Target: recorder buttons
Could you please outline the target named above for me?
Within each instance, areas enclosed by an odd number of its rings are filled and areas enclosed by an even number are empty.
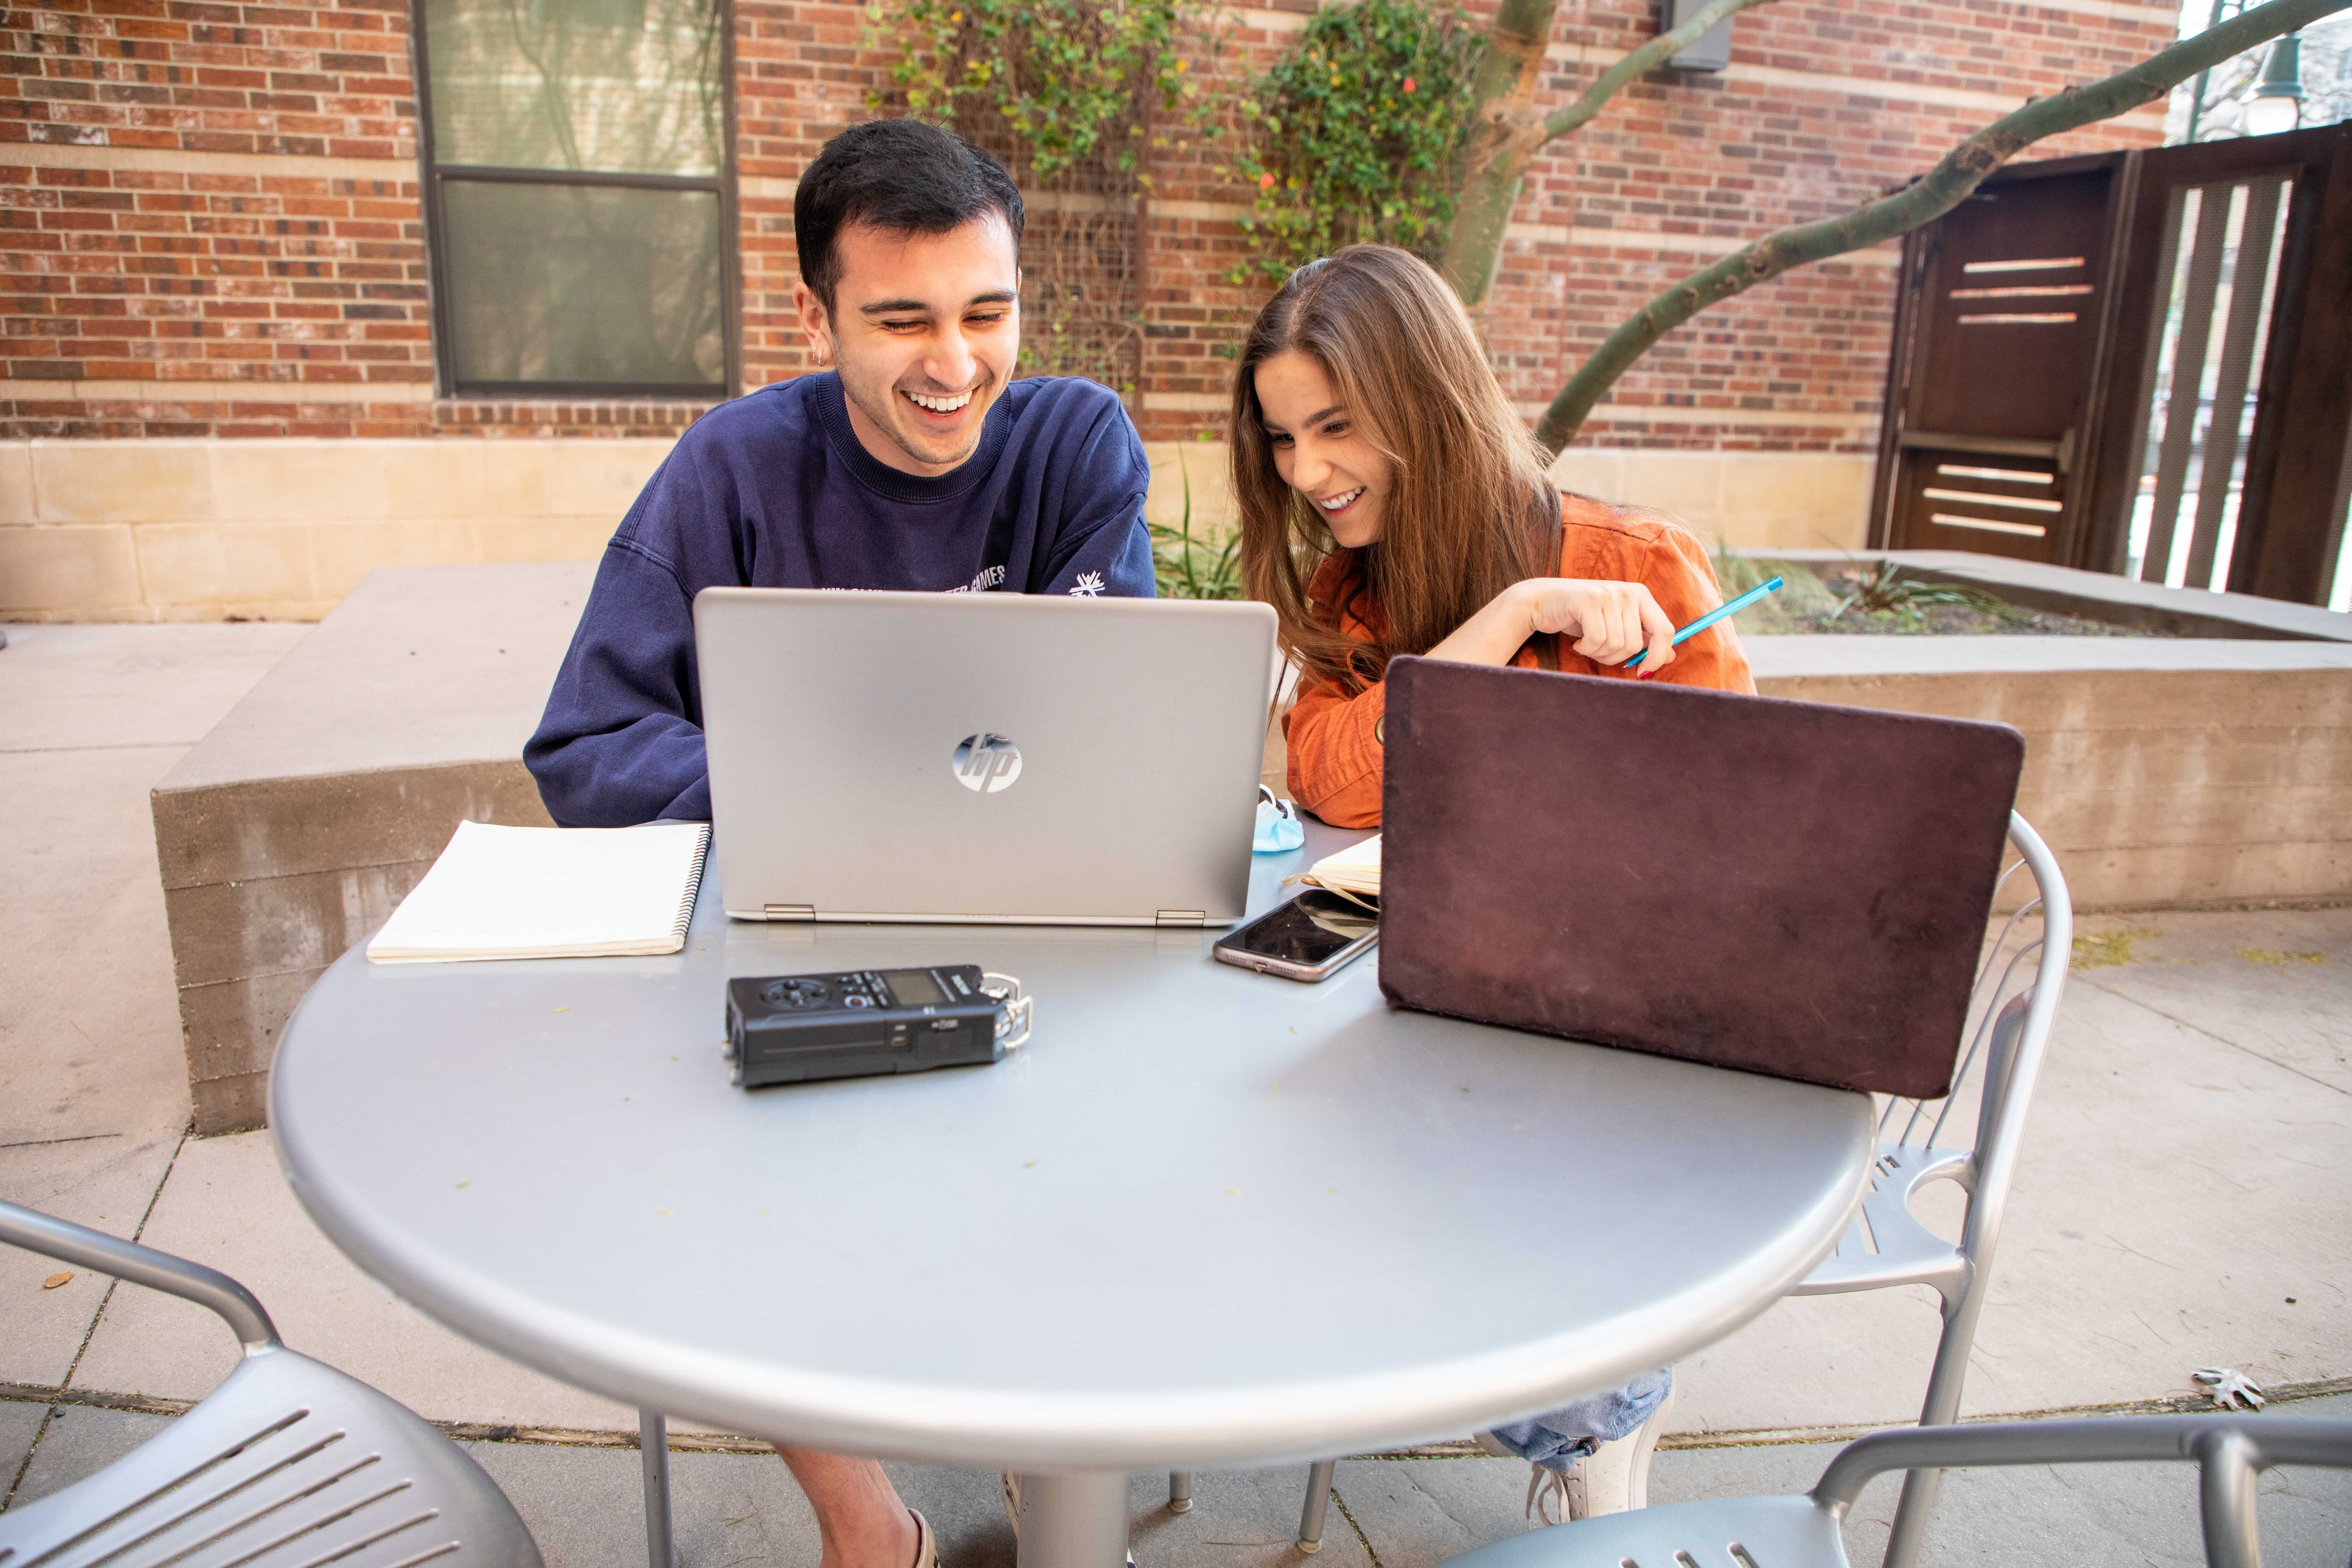
[[[795,977],[778,981],[762,989],[761,1000],[772,1005],[797,1007],[814,1005],[824,1001],[830,994],[829,988],[823,981],[812,978]]]

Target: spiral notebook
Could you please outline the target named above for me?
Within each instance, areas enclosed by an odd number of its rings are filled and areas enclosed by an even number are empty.
[[[682,950],[710,837],[709,824],[655,824],[615,829],[567,829],[462,823],[439,858],[367,946],[367,958],[379,963],[667,954]]]

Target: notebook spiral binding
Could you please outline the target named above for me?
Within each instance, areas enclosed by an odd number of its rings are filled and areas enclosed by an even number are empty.
[[[672,928],[672,936],[677,950],[682,950],[685,944],[699,888],[705,870],[711,837],[710,826],[706,824],[701,826],[690,870],[685,883],[681,900]]]

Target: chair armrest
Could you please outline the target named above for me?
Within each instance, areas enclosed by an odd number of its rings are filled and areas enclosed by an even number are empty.
[[[258,1300],[238,1282],[212,1268],[97,1230],[12,1204],[0,1201],[0,1240],[59,1260],[77,1264],[191,1300],[214,1311],[226,1321],[249,1353],[279,1343],[273,1324]]]
[[[1869,1435],[1850,1445],[1834,1458],[1813,1489],[1815,1500],[1843,1509],[1852,1504],[1870,1479],[1889,1470],[2144,1460],[2204,1461],[2210,1446],[2227,1440],[2242,1440],[2249,1447],[2247,1457],[2258,1469],[2284,1463],[2352,1468],[2352,1421],[2240,1415],[2120,1417],[1971,1424],[1891,1429]]]

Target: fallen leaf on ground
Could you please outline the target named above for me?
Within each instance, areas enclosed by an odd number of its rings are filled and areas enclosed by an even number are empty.
[[[2132,928],[2121,931],[2076,935],[2072,942],[2071,968],[2076,971],[2124,965],[2142,961],[2132,946],[2136,941],[2159,937],[2162,932],[2146,928]]]
[[[2242,1408],[2259,1411],[2266,1402],[2265,1392],[2242,1371],[2225,1367],[2205,1367],[2194,1373],[2194,1382],[2203,1385],[2213,1403],[2222,1409]]]
[[[56,1289],[70,1282],[75,1276],[69,1271],[61,1271],[48,1276],[43,1282],[43,1289],[47,1290]]]

